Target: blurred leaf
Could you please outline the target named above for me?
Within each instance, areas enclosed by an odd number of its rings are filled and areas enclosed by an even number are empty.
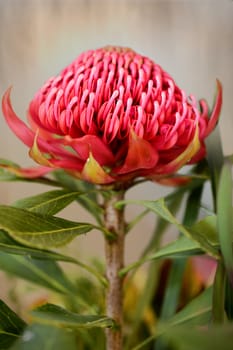
[[[201,232],[200,234],[198,231],[190,230],[180,223],[172,214],[167,207],[163,198],[160,199],[155,201],[135,201],[133,202],[144,206],[163,218],[165,220],[174,225],[179,231],[192,240],[193,240],[199,243],[203,250],[204,250],[210,255],[216,257],[218,257],[218,252],[210,245],[206,239],[205,234],[206,233]]]
[[[9,349],[11,346],[17,339],[23,331],[26,326],[26,323],[13,311],[1,300],[0,301],[0,349]]]
[[[8,167],[19,168],[19,165],[13,162],[6,159],[4,159],[0,158],[0,181],[13,181],[18,179],[18,176],[17,176],[8,170]]]
[[[44,325],[32,324],[26,328],[22,336],[14,345],[10,350],[54,350],[52,349],[61,350],[65,349],[70,350],[77,350],[76,343],[75,335],[73,332],[69,332],[61,328],[60,329],[52,326]]]
[[[146,262],[162,258],[182,258],[191,256],[196,255],[205,254],[206,252],[203,246],[199,242],[182,235],[173,241],[158,250],[155,251],[155,253],[152,252],[146,256],[127,266],[120,271],[120,275],[124,275],[132,269],[145,263]],[[216,252],[215,256],[218,260],[219,256],[218,257],[217,253],[220,247],[220,244],[218,240],[216,225],[216,216],[214,215],[212,216],[208,216],[193,225],[189,230],[191,232],[198,232],[203,235],[203,239],[205,239],[206,243],[205,245],[211,246],[211,250],[215,250]]]
[[[214,252],[214,256],[217,260],[219,258],[218,251],[220,246],[217,235],[216,222],[216,215],[208,216],[196,223],[191,227],[187,229],[191,232],[193,236],[200,236],[205,243],[204,245],[200,243],[200,238],[196,241],[186,236],[181,236],[166,245],[158,250],[156,249],[155,253],[152,252],[146,256],[127,266],[120,271],[120,275],[124,275],[131,270],[143,264],[148,261],[163,258],[181,258],[188,257],[192,255],[196,255],[208,253],[209,251]],[[205,248],[208,247],[208,250]]]
[[[131,333],[128,335],[126,345],[125,344],[126,349],[131,349],[133,342],[135,345],[135,340],[137,336],[139,326],[146,308],[150,305],[152,299],[158,283],[159,262],[156,260],[163,256],[159,256],[154,259],[150,259],[152,253],[155,256],[159,248],[161,239],[166,230],[170,223],[162,218],[163,217],[158,217],[157,219],[155,228],[152,237],[144,250],[142,254],[142,258],[137,262],[122,270],[122,275],[132,268],[139,266],[144,262],[144,258],[148,257],[151,262],[148,270],[146,283],[142,294],[141,294],[136,306],[134,316],[134,320],[131,329]],[[186,191],[190,188],[194,188],[203,182],[196,179],[187,185],[183,186],[169,194],[165,197],[167,205],[169,209],[174,215],[179,209]],[[147,209],[142,213],[147,213],[149,209]]]
[[[228,279],[226,282],[225,304],[225,308],[228,319],[228,320],[232,321],[233,319],[233,289]]]
[[[216,206],[217,190],[219,182],[220,174],[224,161],[223,151],[222,146],[220,134],[219,127],[216,127],[212,133],[210,134],[206,140],[207,154],[207,159],[209,167],[209,169],[211,177],[211,184],[213,196],[213,204],[214,210],[216,210]]]
[[[60,261],[67,262],[75,264],[84,269],[95,276],[103,285],[107,286],[107,281],[105,277],[101,275],[98,271],[90,266],[85,264],[78,260],[72,257],[61,254],[48,250],[46,250],[30,247],[25,246],[18,243],[9,237],[7,235],[5,232],[0,230],[0,251],[7,253],[21,255],[31,257],[35,259],[50,260]]]
[[[214,281],[213,286],[212,310],[213,320],[214,323],[223,323],[225,318],[225,296],[226,276],[226,271],[224,266],[222,260],[219,260],[218,263]]]
[[[105,328],[110,327],[114,327],[115,324],[113,320],[105,316],[91,315],[80,315],[69,311],[59,306],[51,304],[45,304],[31,312],[32,319],[39,323],[43,323],[53,325],[58,327],[75,328],[86,328],[101,327]]]
[[[186,258],[172,261],[172,265],[169,274],[166,286],[164,298],[160,316],[160,320],[165,320],[172,316],[176,311],[178,306],[180,293],[185,269],[187,260]],[[203,189],[203,183],[198,187],[190,190],[186,203],[185,211],[183,220],[182,224],[185,226],[190,226],[194,224],[198,217],[200,209],[200,205]],[[163,347],[165,346],[157,344],[157,350],[161,350],[165,348]]]
[[[211,315],[212,301],[212,297],[213,291],[212,287],[210,287],[205,290],[198,296],[195,298],[187,305],[180,311],[173,316],[173,317],[168,320],[168,324],[173,326],[175,325],[179,325],[184,323],[190,325],[188,326],[198,325],[202,325],[209,322],[210,321]]]
[[[138,330],[143,317],[144,313],[146,309],[150,304],[152,299],[153,299],[156,288],[159,282],[159,274],[160,262],[156,261],[156,259],[151,259],[150,265],[148,269],[145,285],[137,303],[134,314],[133,321],[130,334],[127,336],[127,340],[125,346],[126,350],[132,348],[132,344],[135,344],[135,339],[137,339]],[[149,242],[144,250],[142,254],[142,258],[139,260],[139,264],[135,263],[135,267],[140,266],[146,256],[150,257],[149,253],[156,254],[157,250],[159,249],[160,243],[163,233],[165,233],[167,228],[170,224],[162,218],[158,216],[156,223],[154,231],[152,236]],[[168,207],[171,212],[176,213],[180,207],[185,191],[183,187],[169,194],[166,198]],[[142,214],[147,213],[150,209],[145,209]],[[124,274],[124,270],[122,270],[122,275]],[[126,271],[129,269],[126,267]]]
[[[63,294],[77,294],[77,289],[68,279],[64,274],[60,267],[53,261],[45,260],[37,260],[26,257],[4,253],[0,251],[0,269],[13,275],[17,277],[22,278],[26,280],[50,289]]]
[[[145,210],[138,215],[131,221],[127,224],[126,231],[126,235],[131,229],[132,231],[132,228],[138,224],[141,220],[142,219],[148,214],[149,210],[147,209]]]
[[[211,313],[212,293],[213,291],[211,287],[202,292],[201,294],[194,299],[186,306],[180,311],[172,317],[165,323],[158,323],[155,329],[155,333],[144,341],[136,346],[131,350],[136,350],[143,349],[145,345],[149,344],[149,343],[174,327],[184,324],[189,326],[189,328],[196,326],[200,326],[204,325],[208,323],[211,317]]]
[[[196,223],[194,223],[190,228],[189,226],[189,231],[201,234],[211,246],[212,246],[217,250],[219,249],[219,245],[220,245],[218,236],[217,227],[217,220],[216,215],[209,215],[207,216]]]
[[[62,170],[58,170],[54,172],[53,173],[53,174],[56,180],[64,187],[73,191],[79,191],[86,195],[84,195],[77,198],[78,203],[84,207],[89,213],[95,217],[98,223],[102,223],[100,218],[103,212],[102,208],[101,207],[98,203],[96,186],[92,184],[85,181],[78,180]]]
[[[78,196],[82,194],[81,192],[73,192],[66,190],[54,190],[34,196],[18,200],[18,201],[13,204],[14,208],[15,207],[26,209],[32,212],[38,213],[44,215],[53,215],[59,212],[73,201],[77,199]]]
[[[219,255],[218,251],[219,245],[218,240],[216,236],[216,216],[211,216],[207,217],[196,224],[189,228],[179,223],[177,219],[173,216],[166,206],[163,198],[156,201],[141,201],[133,202],[134,203],[141,204],[145,206],[154,212],[159,215],[170,223],[175,225],[179,231],[183,233],[187,239],[183,238],[184,237],[179,238],[158,251],[153,254],[149,254],[136,262],[121,270],[120,274],[124,275],[125,273],[149,260],[157,259],[161,257],[171,256],[175,255],[181,257],[186,256],[191,253],[201,254],[199,253],[204,252],[218,259]],[[124,203],[131,203],[131,201],[122,201],[121,204]]]
[[[120,271],[120,275],[122,276],[129,272],[130,270],[147,262],[152,260],[156,260],[162,258],[179,258],[188,257],[191,255],[197,255],[206,253],[204,251],[197,242],[193,241],[188,238],[184,236],[182,236],[168,244],[163,247],[154,253],[152,253],[145,257],[136,261],[136,262],[129,265],[124,268]]]
[[[226,324],[224,325],[214,326],[207,328],[202,329],[198,328],[182,327],[176,327],[171,329],[166,333],[164,334],[164,338],[171,342],[175,345],[175,349],[184,350],[220,350],[218,349],[227,350],[232,350],[232,346],[233,324]]]
[[[233,230],[232,211],[232,187],[231,166],[227,162],[223,166],[220,177],[217,195],[217,226],[218,228],[220,245],[226,269],[227,269],[228,275],[233,287],[233,259],[232,240],[233,236],[232,234]]]
[[[155,228],[151,239],[145,249],[142,255],[144,256],[150,252],[150,251],[154,251],[158,249],[159,247],[162,236],[166,231],[166,230],[170,224],[170,223],[159,216],[157,219]],[[185,192],[183,191],[177,190],[165,197],[165,198],[169,211],[173,213],[173,215],[178,211],[182,202]],[[150,209],[146,209],[147,212]]]
[[[229,155],[224,157],[225,161],[229,161],[230,162],[233,164],[233,154]]]
[[[78,223],[51,216],[45,216],[28,211],[23,209],[5,206],[1,205],[0,208],[0,228],[6,231],[12,238],[21,243],[29,246],[41,248],[46,247],[57,247],[66,244],[78,235],[83,234],[93,229],[93,225],[85,223]]]

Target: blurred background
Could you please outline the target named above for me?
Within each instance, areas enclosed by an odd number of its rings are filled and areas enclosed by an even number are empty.
[[[199,98],[205,96],[211,107],[215,93],[215,78],[220,78],[224,88],[224,99],[220,125],[220,130],[223,140],[223,146],[225,154],[233,153],[233,7],[233,1],[227,0],[88,0],[0,0],[0,96],[11,85],[13,86],[12,99],[15,110],[20,117],[25,120],[27,107],[34,94],[49,77],[55,75],[83,51],[109,45],[117,45],[130,47],[142,54],[150,57],[172,75],[179,86],[189,93],[195,94]],[[33,165],[28,156],[28,149],[10,132],[0,111],[0,158],[8,158],[24,166]],[[149,216],[144,220],[139,228],[127,238],[126,261],[134,261],[148,240],[154,223],[153,217]],[[9,204],[19,198],[48,190],[48,188],[37,185],[18,183],[0,183],[0,199],[2,204]],[[82,257],[103,256],[103,242],[99,233],[92,233],[76,239],[72,249]],[[131,190],[128,195],[130,198],[155,199],[160,197],[171,190],[152,183],[147,183]],[[85,212],[73,204],[61,214],[65,217],[75,220],[85,221],[89,219]],[[129,216],[136,213],[137,209],[132,207],[127,211]],[[208,189],[203,200],[208,202]]]

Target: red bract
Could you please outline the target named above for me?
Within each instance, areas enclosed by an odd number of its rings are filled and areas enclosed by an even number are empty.
[[[127,48],[107,47],[96,50],[91,50],[83,53],[56,77],[50,79],[38,92],[30,104],[28,113],[29,127],[17,117],[12,108],[10,100],[10,89],[3,96],[3,113],[11,129],[30,149],[30,156],[42,166],[36,169],[24,169],[23,176],[39,176],[57,168],[62,168],[76,177],[98,184],[104,184],[131,180],[137,177],[144,177],[157,180],[172,174],[185,164],[200,161],[205,155],[204,140],[214,128],[219,116],[222,100],[221,84],[217,82],[218,92],[214,108],[209,118],[208,107],[204,100],[200,100],[198,104],[193,96],[187,97],[184,91],[179,88],[169,74],[151,60]]]

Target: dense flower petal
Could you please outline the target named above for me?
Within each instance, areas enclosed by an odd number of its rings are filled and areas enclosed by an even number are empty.
[[[197,125],[196,129],[195,134],[192,141],[188,144],[187,148],[178,156],[170,162],[166,164],[160,166],[156,169],[156,173],[159,174],[169,174],[174,173],[189,161],[198,151],[200,147],[200,144],[198,134],[199,129]]]
[[[10,128],[30,149],[30,155],[40,166],[37,174],[45,173],[54,169],[61,168],[78,178],[98,184],[103,184],[126,181],[142,176],[162,183],[164,177],[166,183],[183,183],[184,181],[176,180],[175,174],[183,165],[197,162],[205,156],[205,139],[214,128],[218,120],[222,103],[222,87],[218,80],[216,101],[210,117],[207,103],[202,99],[198,103],[193,95],[187,96],[183,90],[178,87],[170,75],[150,59],[127,48],[109,46],[101,49],[87,51],[81,54],[56,77],[50,78],[36,94],[29,106],[28,115],[29,126],[19,119],[12,107],[10,99],[10,88],[4,94],[2,102],[3,113]],[[25,176],[31,176],[32,172],[25,170]]]

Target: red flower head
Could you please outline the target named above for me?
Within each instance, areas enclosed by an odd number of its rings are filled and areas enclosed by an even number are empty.
[[[128,48],[108,47],[85,52],[69,65],[56,77],[50,79],[38,92],[30,104],[28,116],[30,128],[17,117],[12,108],[10,100],[10,90],[6,92],[3,98],[3,112],[10,127],[13,131],[30,149],[30,156],[42,166],[36,169],[25,170],[23,174],[29,177],[42,175],[56,168],[62,168],[77,177],[98,184],[104,184],[131,180],[137,177],[144,177],[152,179],[159,179],[175,173],[184,164],[198,161],[205,156],[205,149],[204,140],[215,127],[220,111],[222,100],[222,92],[221,85],[217,81],[218,91],[217,99],[210,118],[208,116],[208,106],[204,100],[199,100],[199,107],[193,96],[186,97],[185,92],[178,87],[168,73],[150,59],[139,54]]]

